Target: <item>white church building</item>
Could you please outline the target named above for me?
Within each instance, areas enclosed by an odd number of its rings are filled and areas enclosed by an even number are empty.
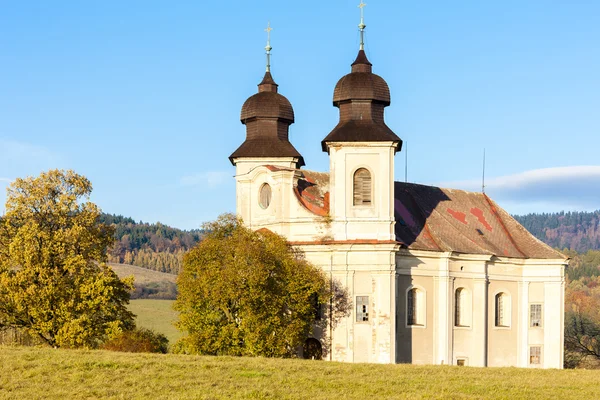
[[[334,89],[333,103],[339,110],[339,123],[327,134],[325,126],[321,147],[330,156],[329,172],[316,172],[304,169],[304,159],[288,140],[288,128],[295,121],[291,103],[279,93],[269,67],[256,93],[243,104],[240,121],[246,126],[246,141],[229,157],[236,169],[237,214],[254,230],[266,229],[285,236],[291,243],[304,251],[307,259],[347,287],[353,303],[352,314],[337,325],[327,343],[327,359],[348,362],[435,364],[563,368],[564,282],[565,256],[536,239],[494,201],[484,194],[394,181],[394,156],[402,149],[402,141],[384,122],[384,110],[390,103],[390,91],[384,79],[374,73],[362,45],[349,73],[340,79]],[[361,39],[365,25],[361,22]]]

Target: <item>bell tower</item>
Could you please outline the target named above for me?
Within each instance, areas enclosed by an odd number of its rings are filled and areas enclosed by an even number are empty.
[[[322,149],[330,155],[330,183],[332,190],[330,200],[330,214],[332,221],[332,233],[335,240],[356,240],[365,239],[385,241],[395,241],[394,224],[394,154],[401,149],[402,141],[384,122],[384,108],[390,105],[390,90],[384,79],[372,72],[372,65],[367,58],[364,48],[364,33],[365,27],[363,9],[365,5],[361,0],[361,20],[359,25],[361,41],[358,54],[351,66],[351,72],[340,79],[334,90],[333,105],[339,109],[339,123],[322,141]]]
[[[289,126],[294,123],[294,112],[291,104],[287,98],[278,93],[278,87],[271,74],[270,58],[271,54],[270,33],[272,29],[269,24],[267,28],[266,63],[266,72],[258,87],[258,92],[247,99],[242,107],[240,119],[242,124],[246,126],[246,140],[228,157],[236,169],[236,183],[237,213],[251,226],[258,220],[264,221],[276,218],[288,202],[287,195],[292,192],[292,183],[293,171],[305,165],[303,157],[289,141]],[[274,168],[281,170],[279,181],[273,181],[265,171]]]

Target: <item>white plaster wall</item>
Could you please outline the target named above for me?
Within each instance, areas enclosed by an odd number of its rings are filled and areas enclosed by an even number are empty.
[[[346,286],[352,302],[351,314],[335,327],[330,344],[332,350],[330,359],[337,361],[354,362],[395,363],[395,305],[395,269],[394,260],[397,246],[392,244],[315,244],[299,246],[305,253],[308,260],[319,267],[327,274]],[[356,322],[356,296],[369,296],[369,322]]]
[[[391,142],[357,142],[355,143],[329,143],[330,165],[330,197],[332,224],[332,233],[335,240],[375,239],[380,240],[395,240],[394,227],[395,222],[393,206],[394,186],[394,157],[395,145]],[[372,204],[368,206],[353,206],[353,180],[354,172],[360,168],[367,168],[371,173],[373,192]]]

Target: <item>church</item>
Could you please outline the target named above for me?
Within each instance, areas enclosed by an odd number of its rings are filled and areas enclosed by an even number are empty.
[[[384,111],[391,103],[390,90],[385,80],[375,74],[364,50],[364,21],[361,15],[361,45],[350,71],[338,81],[333,90],[333,105],[339,109],[339,123],[331,131],[325,126],[321,147],[329,156],[329,172],[318,172],[305,169],[304,159],[289,140],[288,131],[295,118],[292,105],[280,92],[270,72],[270,47],[267,43],[267,70],[256,94],[247,99],[241,110],[241,121],[246,127],[246,139],[229,157],[236,170],[236,211],[246,225],[255,230],[266,229],[284,236],[305,253],[306,258],[347,289],[353,305],[351,314],[334,327],[332,334],[310,340],[327,341],[325,359],[361,363],[399,363],[538,368],[563,368],[564,273],[566,257],[535,238],[486,194],[395,181],[394,172],[395,155],[402,150],[402,140],[385,122]]]

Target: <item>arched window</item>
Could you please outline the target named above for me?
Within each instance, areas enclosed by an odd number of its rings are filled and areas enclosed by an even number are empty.
[[[370,172],[364,168],[360,168],[354,173],[353,182],[353,205],[372,205],[372,181]]]
[[[507,294],[502,292],[495,295],[495,327],[506,327],[510,326],[510,296]]]
[[[423,326],[425,323],[425,307],[424,292],[416,288],[411,288],[407,293],[407,325]]]
[[[464,327],[470,326],[470,299],[469,292],[464,288],[458,288],[455,292],[455,326]]]

